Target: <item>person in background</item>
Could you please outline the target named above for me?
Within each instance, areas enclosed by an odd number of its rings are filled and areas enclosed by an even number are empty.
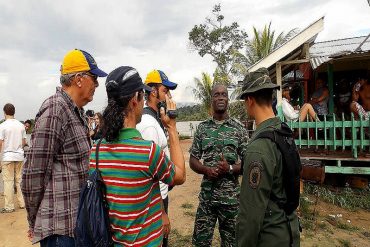
[[[86,182],[88,173],[91,145],[87,120],[83,106],[92,101],[96,89],[99,85],[97,78],[107,76],[105,72],[99,69],[93,57],[83,50],[75,49],[67,53],[62,62],[60,79],[61,87],[57,87],[56,93],[45,100],[36,116],[30,148],[26,155],[26,160],[24,166],[21,186],[27,211],[27,217],[29,226],[28,237],[34,243],[40,242],[41,247],[48,246],[61,246],[65,247],[76,246],[73,236],[76,220],[81,186]]]
[[[226,86],[219,84],[215,84],[212,89],[211,93],[212,111],[212,118],[200,123],[196,131],[192,145],[189,151],[190,155],[189,164],[192,170],[199,174],[203,175],[199,197],[199,204],[196,215],[192,240],[193,245],[199,247],[205,247],[212,246],[212,242],[214,230],[217,221],[218,221],[222,247],[231,246],[236,246],[236,218],[239,207],[239,203],[240,187],[238,178],[241,173],[242,167],[241,161],[248,141],[248,137],[247,132],[243,125],[236,119],[229,117],[227,109],[229,104],[228,93]]]
[[[31,134],[32,127],[32,123],[31,120],[27,120],[24,122],[24,126],[27,134]]]
[[[353,86],[352,95],[352,101],[350,105],[350,110],[354,115],[355,119],[360,119],[360,117],[361,115],[364,120],[369,120],[370,116],[370,111],[365,111],[365,110],[362,105],[357,101],[359,101],[360,93],[364,88],[363,86],[366,82],[364,80],[360,80]]]
[[[350,88],[350,84],[346,79],[342,79],[338,84],[338,93],[336,99],[336,112],[337,116],[341,119],[342,117],[342,112],[345,116],[349,115],[350,103],[351,103],[352,93]]]
[[[5,118],[4,122],[0,124],[0,141],[1,163],[0,170],[3,174],[4,186],[4,197],[5,201],[4,208],[0,208],[0,213],[10,213],[15,211],[14,196],[14,176],[17,192],[18,205],[22,210],[24,207],[24,201],[20,187],[22,167],[24,159],[24,152],[23,148],[26,143],[26,132],[23,124],[14,118],[15,112],[15,106],[7,102],[3,108]]]
[[[106,88],[108,99],[108,104],[103,113],[104,123],[103,127],[104,139],[101,143],[99,150],[99,168],[107,189],[107,199],[109,206],[109,214],[114,244],[122,246],[161,246],[163,238],[162,207],[162,200],[159,185],[159,181],[172,186],[185,183],[186,176],[184,157],[180,145],[175,120],[168,117],[162,108],[160,112],[164,125],[167,129],[169,134],[170,153],[171,161],[160,146],[151,141],[144,140],[136,127],[142,117],[144,102],[144,90],[151,92],[151,88],[144,85],[136,69],[128,66],[121,66],[112,71],[108,76],[106,82]],[[93,146],[90,161],[90,171],[95,170],[96,160],[96,145]],[[175,110],[177,105],[166,95],[167,110]]]
[[[165,73],[159,70],[153,70],[147,74],[145,82],[153,91],[145,91],[146,102],[146,106],[143,111],[142,120],[136,127],[140,132],[144,140],[150,140],[159,145],[169,158],[170,155],[166,133],[167,132],[160,114],[160,103],[166,103],[166,96],[171,97],[170,90],[176,90],[177,84],[169,80]],[[170,232],[170,223],[168,215],[168,210],[169,200],[168,193],[169,189],[167,184],[160,182],[161,196],[162,196],[164,213],[162,213],[164,229],[164,234],[163,247],[168,247],[168,235]]]
[[[102,134],[101,130],[102,130],[103,121],[102,114],[98,112],[96,113],[95,113],[92,119],[92,128],[90,131],[90,136],[94,143],[100,139],[101,137],[102,139]]]
[[[26,133],[26,143],[24,147],[24,151],[27,152],[29,149],[31,136],[32,128],[32,124],[31,120],[27,120],[24,122],[24,126]]]
[[[86,111],[87,121],[88,119],[89,132],[91,138],[91,132],[95,127],[95,123],[93,119],[95,113],[94,112],[94,111],[89,109],[89,110]]]
[[[291,89],[288,84],[284,84],[283,87],[282,98],[283,96],[282,103],[282,108],[284,116],[285,117],[287,121],[297,121],[298,119],[301,121],[306,121],[308,116],[310,121],[318,120],[317,115],[313,108],[311,104],[309,103],[304,104],[300,110],[294,108],[290,103],[291,98],[290,97],[290,91]]]
[[[315,111],[320,117],[328,114],[329,91],[325,84],[324,80],[320,79],[319,77],[316,81],[316,87],[317,87],[316,91],[312,94],[310,103],[313,107]]]
[[[370,76],[368,75],[367,77],[363,77],[365,76],[360,77],[359,82],[361,82],[361,89],[362,90],[358,91],[360,102],[361,100],[361,105],[362,105],[365,111],[369,112],[370,110]]]

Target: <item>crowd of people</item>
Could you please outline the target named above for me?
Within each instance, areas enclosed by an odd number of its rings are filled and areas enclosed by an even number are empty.
[[[350,118],[351,112],[356,120],[362,119],[365,120],[369,120],[370,114],[370,78],[362,77],[352,84],[345,79],[340,80],[338,84],[338,89],[335,98],[335,112],[340,119],[342,118],[342,114],[348,119]],[[293,106],[291,102],[291,94],[294,88],[289,83],[285,83],[282,87],[283,88],[282,95],[283,99],[282,104],[282,108],[284,116],[287,121],[322,121],[329,112],[328,107],[329,96],[329,91],[325,83],[322,79],[318,78],[315,85],[317,88],[311,96],[310,102],[304,103],[301,107],[298,105]]]
[[[4,180],[16,174],[18,204],[20,208],[26,208],[29,228],[28,237],[32,243],[38,243],[42,246],[75,246],[74,231],[81,189],[88,176],[95,168],[99,152],[99,169],[105,183],[112,239],[116,246],[167,246],[170,226],[168,207],[172,187],[184,184],[186,177],[185,162],[176,127],[176,105],[171,96],[171,91],[176,89],[177,83],[171,82],[162,70],[149,71],[144,82],[135,68],[128,66],[120,66],[108,74],[99,68],[93,57],[85,51],[76,49],[67,53],[62,62],[60,79],[61,87],[57,87],[56,93],[45,100],[38,111],[33,126],[27,121],[24,126],[14,118],[14,106],[4,105],[5,122],[0,125],[0,145],[3,149],[2,164]],[[212,116],[197,127],[190,151],[190,168],[203,176],[192,239],[193,246],[211,246],[215,225],[218,221],[222,246],[300,246],[298,220],[295,210],[287,214],[281,205],[287,201],[283,185],[283,168],[282,155],[274,143],[267,139],[248,138],[246,130],[240,122],[228,115],[229,96],[226,86],[216,83],[211,90]],[[281,128],[281,121],[275,116],[272,105],[273,92],[280,87],[270,81],[267,70],[262,68],[246,75],[239,98],[250,116],[256,120],[256,134]],[[105,83],[108,103],[102,114],[83,110],[84,105],[93,100],[95,89],[99,86],[98,77],[107,77]],[[9,190],[2,213],[14,212],[14,189],[10,183],[5,190]],[[30,127],[34,127],[25,154],[24,149]],[[238,176],[244,177],[240,186]]]

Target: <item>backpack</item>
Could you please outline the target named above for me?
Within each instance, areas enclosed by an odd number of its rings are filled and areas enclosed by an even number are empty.
[[[81,191],[77,217],[76,226],[74,230],[74,234],[76,246],[86,247],[87,246],[93,246],[100,247],[113,246],[112,235],[111,235],[109,215],[108,210],[110,209],[106,199],[106,188],[100,171],[98,168],[98,159],[99,147],[102,139],[100,139],[96,148],[96,169],[92,172]]]
[[[302,167],[299,154],[293,137],[293,132],[286,123],[282,122],[281,125],[281,129],[274,129],[276,130],[262,132],[255,137],[255,139],[261,138],[265,138],[269,139],[275,143],[282,155],[283,165],[283,184],[286,194],[287,199],[286,203],[279,201],[273,194],[270,199],[276,203],[279,207],[285,211],[286,215],[290,215],[295,210],[296,210],[299,204],[300,192],[300,175]]]

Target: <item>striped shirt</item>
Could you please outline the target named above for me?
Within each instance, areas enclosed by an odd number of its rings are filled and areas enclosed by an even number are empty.
[[[90,143],[86,118],[82,109],[76,106],[68,94],[62,89],[58,87],[56,92],[57,93],[45,100],[36,116],[36,122],[31,139],[30,149],[26,154],[26,159],[23,170],[21,187],[23,194],[28,215],[29,228],[34,231],[33,244],[53,234],[72,236],[76,221],[80,190],[87,178],[88,171],[89,167]]]
[[[162,221],[161,198],[159,186],[159,181],[172,185],[175,173],[175,167],[158,145],[151,141],[143,140],[140,134],[136,129],[127,128],[121,130],[118,141],[112,142],[107,142],[103,141],[99,149],[99,169],[107,187],[107,198],[109,205],[109,213],[111,225],[113,233],[113,240],[117,246],[161,246],[162,242]],[[95,145],[92,150],[90,161],[90,172],[95,168]]]

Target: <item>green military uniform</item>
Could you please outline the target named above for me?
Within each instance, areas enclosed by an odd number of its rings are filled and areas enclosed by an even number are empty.
[[[237,175],[228,174],[214,180],[211,180],[204,176],[201,185],[201,190],[199,196],[199,204],[196,216],[193,237],[193,244],[196,246],[211,246],[215,224],[218,218],[219,224],[219,229],[223,246],[236,246],[235,233],[235,227],[239,201],[240,187]],[[242,156],[248,139],[246,130],[241,123],[236,120],[229,118],[223,121],[218,121],[213,118],[200,123],[195,134],[193,143],[190,149],[190,154],[199,160],[203,159],[203,165],[210,167],[217,167],[218,162],[221,158],[222,153],[229,164],[233,166]]]
[[[254,141],[254,137],[262,132],[280,128],[281,122],[279,118],[271,118],[261,123],[257,128],[251,139],[244,156],[244,169],[240,201],[240,211],[237,221],[237,230],[238,246],[264,246],[268,247],[279,246],[277,247],[289,246],[290,240],[289,230],[284,210],[279,208],[277,204],[269,198],[277,198],[279,201],[286,202],[286,197],[282,179],[283,166],[282,163],[282,156],[275,143],[268,139],[258,139]],[[294,211],[292,214],[287,216],[289,220],[293,236],[293,242],[294,246],[299,246],[299,228],[297,215]]]
[[[274,247],[281,247],[290,246],[291,235],[292,233],[293,246],[300,246],[299,226],[298,219],[295,211],[291,214],[286,216],[285,211],[278,206],[276,202],[285,203],[287,199],[283,183],[283,165],[282,155],[275,143],[272,140],[263,138],[255,139],[256,136],[263,132],[281,128],[281,122],[279,118],[273,117],[266,117],[258,126],[252,137],[244,155],[244,164],[243,179],[241,187],[240,210],[237,219],[237,238],[238,246],[243,247],[247,246]],[[248,73],[244,79],[242,91],[238,98],[245,99],[261,90],[271,90],[278,89],[279,86],[271,82],[268,71],[264,67],[252,72]],[[271,113],[264,113],[254,112],[255,115],[261,116],[273,114],[271,104]],[[254,111],[258,111],[256,104],[251,106],[249,100],[245,107],[253,107]]]

